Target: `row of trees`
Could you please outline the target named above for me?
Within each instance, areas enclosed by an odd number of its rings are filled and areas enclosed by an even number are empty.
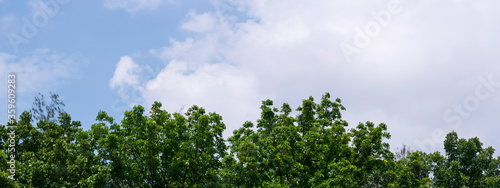
[[[83,130],[79,121],[72,121],[70,115],[61,111],[57,122],[45,116],[37,116],[35,112],[23,112],[18,121],[7,126],[17,126],[16,135],[16,181],[9,179],[9,173],[2,170],[0,174],[0,187],[219,187],[500,187],[500,158],[493,158],[494,149],[490,147],[484,148],[478,138],[460,139],[455,131],[448,134],[444,143],[445,155],[436,152],[429,154],[419,151],[407,151],[391,152],[385,140],[391,137],[385,124],[361,123],[355,128],[347,130],[348,123],[342,119],[341,111],[345,109],[340,99],[332,100],[327,92],[317,104],[312,97],[302,101],[302,105],[296,109],[297,117],[291,116],[292,108],[286,103],[279,108],[273,107],[273,101],[267,100],[262,102],[260,119],[255,123],[247,122],[226,141],[222,135],[226,127],[220,115],[206,112],[202,107],[192,106],[185,114],[171,113],[161,109],[162,103],[155,102],[148,113],[141,105],[125,112],[123,120],[118,123],[101,110],[90,130]],[[0,126],[0,169],[8,169],[10,153],[6,152],[9,143],[8,130],[4,126]],[[38,120],[36,126],[32,125],[34,113]]]

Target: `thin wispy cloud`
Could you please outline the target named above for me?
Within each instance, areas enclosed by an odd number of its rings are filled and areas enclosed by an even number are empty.
[[[70,56],[63,53],[59,53],[50,49],[37,49],[26,56],[20,57],[7,53],[0,53],[0,76],[5,77],[10,72],[14,72],[18,74],[18,77],[22,79],[21,87],[17,90],[22,93],[26,93],[43,91],[47,91],[51,88],[56,88],[70,79],[75,79],[82,75],[79,69],[83,63],[82,60]]]
[[[153,10],[157,8],[161,5],[166,2],[172,2],[172,0],[104,0],[104,7],[114,10],[117,9],[122,9],[129,13],[135,13],[139,11],[146,10]]]

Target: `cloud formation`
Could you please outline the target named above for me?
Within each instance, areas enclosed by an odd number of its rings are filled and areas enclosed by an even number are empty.
[[[364,3],[353,1],[319,1],[279,0],[273,1],[252,0],[248,1],[231,1],[228,5],[247,16],[242,20],[234,19],[234,15],[216,11],[199,14],[189,11],[185,21],[180,24],[181,29],[194,32],[194,36],[179,40],[172,39],[166,47],[151,50],[151,54],[164,62],[166,66],[154,79],[141,83],[145,99],[149,104],[156,100],[163,101],[168,105],[193,104],[210,107],[209,111],[216,111],[226,118],[235,118],[226,122],[229,134],[247,120],[255,121],[260,113],[258,107],[261,100],[268,98],[277,99],[277,107],[283,102],[290,102],[293,108],[298,107],[300,100],[312,95],[318,99],[325,92],[332,92],[333,96],[340,97],[348,110],[343,115],[352,125],[369,120],[377,123],[386,122],[393,137],[390,143],[410,145],[414,148],[426,151],[440,148],[419,148],[418,142],[433,137],[433,131],[449,132],[452,128],[443,118],[443,114],[452,106],[471,94],[479,83],[477,77],[492,75],[495,81],[500,79],[499,55],[494,50],[500,48],[500,27],[496,22],[500,16],[493,7],[498,7],[500,3],[478,3],[450,1],[390,1]],[[473,123],[480,122],[479,115],[470,115],[457,131],[465,137],[478,136],[488,145],[500,146],[489,133],[500,129],[489,126],[500,122],[495,116],[488,117],[488,123],[477,125]],[[353,54],[351,63],[347,62],[340,47],[342,43],[352,43],[360,33],[377,32],[369,37],[370,43],[358,53]],[[494,109],[494,105],[500,104],[500,94],[494,94],[473,113],[481,114]],[[398,3],[401,12],[390,16],[390,22],[384,26],[377,19],[379,14]],[[245,119],[240,113],[250,114]],[[215,1],[221,3],[228,1]]]
[[[110,88],[114,89],[118,87],[119,91],[118,89],[119,94],[123,94],[124,93],[124,89],[128,87],[139,87],[139,74],[137,74],[141,72],[140,66],[134,63],[132,58],[128,56],[124,56],[122,57],[121,57],[119,62],[117,63],[115,71],[113,76],[109,82]]]
[[[188,21],[183,23],[180,27],[182,29],[187,31],[198,32],[205,32],[209,31],[213,29],[216,23],[216,18],[210,13],[196,14],[195,12],[191,11],[187,16]]]
[[[20,57],[7,53],[0,53],[0,77],[5,78],[8,73],[13,72],[17,73],[18,78],[22,80],[20,87],[16,90],[20,93],[45,92],[52,88],[56,87],[65,82],[68,78],[77,78],[81,75],[78,70],[81,62],[70,56],[56,52],[50,49],[36,49],[31,53],[24,57]],[[6,91],[3,87],[1,90]]]

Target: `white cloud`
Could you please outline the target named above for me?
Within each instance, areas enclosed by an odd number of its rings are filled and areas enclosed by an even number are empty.
[[[187,17],[188,21],[183,23],[180,27],[181,29],[194,32],[206,32],[212,30],[216,24],[216,18],[210,13],[197,14],[193,11],[191,11],[188,15]]]
[[[13,72],[17,73],[20,87],[18,88],[18,92],[23,93],[44,91],[48,91],[56,87],[65,82],[65,80],[79,77],[78,67],[80,62],[73,60],[75,59],[49,49],[38,49],[29,55],[21,58],[11,54],[5,53],[0,53],[0,77],[4,78],[9,72]]]
[[[123,9],[129,13],[135,13],[142,10],[151,10],[155,9],[167,0],[104,0],[104,7],[114,10],[115,9]]]
[[[122,56],[116,66],[116,68],[113,76],[109,82],[109,86],[113,89],[118,89],[118,93],[122,100],[114,101],[122,103],[123,107],[132,107],[136,105],[140,105],[144,100],[143,96],[144,90],[144,82],[141,76],[146,71],[151,69],[146,66],[141,66],[135,63],[131,57],[127,56]],[[121,109],[113,109],[116,110],[123,110]]]
[[[148,106],[155,101],[161,101],[170,112],[174,111],[184,105],[191,106],[195,104],[205,108],[209,112],[215,111],[221,114],[232,114],[232,116],[223,116],[227,126],[234,126],[235,123],[242,124],[244,120],[252,117],[260,112],[253,110],[258,108],[260,99],[257,93],[257,85],[255,76],[252,73],[236,69],[235,67],[227,64],[205,64],[193,70],[189,69],[186,64],[182,62],[172,61],[160,72],[156,78],[151,80],[147,83],[145,97]]]
[[[122,56],[116,66],[116,68],[114,74],[109,83],[110,87],[114,89],[119,86],[121,92],[123,88],[131,86],[136,87],[138,86],[139,82],[138,73],[140,72],[139,65],[135,64],[132,58],[128,56]]]
[[[142,105],[149,106],[155,101],[161,101],[170,112],[177,111],[184,106],[187,108],[193,105],[198,105],[205,108],[209,111],[215,111],[222,114],[232,114],[237,110],[239,113],[224,117],[226,124],[243,124],[242,120],[257,116],[259,112],[251,109],[258,109],[259,103],[263,98],[259,98],[257,92],[257,85],[255,76],[250,72],[239,70],[235,67],[231,65],[223,63],[213,64],[202,64],[196,67],[189,67],[186,62],[173,61],[169,62],[167,66],[160,71],[155,78],[147,81],[140,80],[140,77],[150,68],[146,66],[141,66],[133,62],[132,58],[125,56],[118,62],[114,75],[109,82],[112,89],[118,88],[118,93],[128,102],[127,106]],[[144,97],[139,100],[138,97]]]
[[[324,92],[332,92],[333,96],[341,97],[348,110],[344,115],[352,125],[369,120],[377,123],[386,122],[393,136],[391,143],[414,145],[414,140],[431,137],[430,131],[436,128],[449,129],[442,117],[445,110],[462,100],[472,92],[477,84],[477,77],[493,74],[495,80],[500,80],[499,54],[494,50],[500,48],[500,28],[496,22],[500,16],[494,8],[499,5],[476,3],[465,6],[455,1],[401,1],[402,13],[391,16],[391,22],[385,27],[381,27],[379,34],[370,38],[371,43],[358,54],[353,54],[353,62],[347,63],[339,47],[343,42],[351,44],[356,36],[355,28],[365,29],[366,25],[377,22],[372,13],[386,10],[390,1],[365,3],[354,1],[320,1],[278,0],[272,1],[255,0],[251,1],[236,1],[238,9],[248,16],[246,20],[235,22],[232,16],[213,12],[200,14],[188,13],[187,20],[180,25],[181,29],[197,32],[195,37],[178,40],[171,39],[171,45],[150,51],[168,65],[155,78],[143,84],[145,100],[149,103],[155,100],[164,101],[164,105],[196,104],[207,107],[209,111],[220,112],[224,118],[235,118],[228,123],[229,132],[240,126],[245,119],[255,121],[259,114],[260,99],[275,98],[282,102],[290,102],[295,109],[306,96],[313,95],[318,99]],[[497,94],[488,101],[500,104],[500,98]],[[490,124],[500,123],[494,117],[490,117]],[[493,129],[485,125],[479,125],[477,129]],[[472,115],[467,121],[478,121]],[[244,118],[240,113],[249,113],[248,118]],[[474,136],[464,132],[462,136]]]

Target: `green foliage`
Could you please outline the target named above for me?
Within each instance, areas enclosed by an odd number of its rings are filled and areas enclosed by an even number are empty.
[[[448,186],[457,187],[500,187],[499,174],[500,176],[500,157],[496,159],[493,158],[494,150],[492,147],[482,148],[482,144],[477,137],[467,139],[459,139],[457,133],[453,131],[447,134],[444,146],[446,154],[446,158],[437,153],[432,154],[432,159],[435,164],[433,171],[435,176],[434,181],[436,186],[444,187]]]
[[[291,107],[284,103],[281,109],[273,108],[273,101],[267,100],[263,102],[261,108],[262,112],[255,131],[251,122],[247,122],[243,127],[235,131],[233,136],[228,139],[232,145],[230,157],[236,157],[236,159],[225,159],[233,173],[228,173],[227,180],[233,185],[247,187],[264,187],[273,186],[296,187],[333,187],[337,186],[352,187],[382,185],[388,181],[381,177],[387,173],[394,155],[388,150],[388,144],[381,141],[391,138],[384,123],[377,126],[370,122],[359,124],[357,128],[350,131],[346,130],[347,122],[341,119],[340,111],[345,109],[340,103],[340,99],[330,101],[330,94],[326,93],[319,104],[315,103],[312,97],[304,101],[297,109],[299,113],[296,118],[290,117]]]
[[[204,109],[197,106],[190,107],[185,116],[178,113],[171,114],[160,109],[161,103],[155,102],[151,109],[149,117],[144,115],[144,110],[143,106],[137,106],[131,111],[126,111],[121,125],[113,124],[113,119],[107,116],[104,112],[100,112],[97,119],[103,123],[93,125],[92,130],[96,139],[101,160],[110,171],[110,177],[109,186],[118,187],[162,187],[166,186],[179,187],[207,186],[214,185],[220,182],[219,172],[222,164],[222,159],[225,155],[226,147],[222,135],[225,126],[222,122],[222,117],[214,113],[206,113]],[[107,129],[104,122],[111,124],[111,129]]]
[[[346,110],[339,99],[332,100],[330,94],[326,93],[317,104],[312,96],[307,99],[295,110],[296,116],[292,116],[292,107],[286,103],[276,108],[271,100],[264,100],[260,108],[261,116],[255,123],[245,122],[227,141],[223,139],[222,134],[226,127],[221,116],[215,113],[207,113],[203,108],[193,105],[185,114],[171,113],[161,109],[162,104],[155,101],[148,113],[141,105],[125,112],[122,122],[117,122],[104,111],[99,111],[91,130],[82,130],[80,121],[72,121],[69,114],[60,111],[57,121],[47,114],[23,112],[18,121],[7,125],[16,127],[16,151],[9,152],[9,130],[4,126],[0,126],[0,168],[8,170],[11,153],[16,156],[16,181],[10,180],[8,171],[0,171],[0,187],[145,187],[149,188],[168,187],[340,187],[500,187],[500,158],[493,158],[494,149],[490,147],[484,148],[478,138],[462,139],[454,132],[448,134],[444,143],[445,156],[438,152],[429,154],[419,151],[411,151],[404,146],[399,152],[392,153],[385,141],[391,137],[383,123],[377,125],[371,122],[360,123],[354,128],[348,129],[348,123],[342,119],[341,111]],[[48,106],[57,106],[64,103],[58,101]],[[35,126],[31,123],[33,119],[38,120]],[[40,98],[37,104],[44,106]],[[57,109],[52,107],[38,109]]]

